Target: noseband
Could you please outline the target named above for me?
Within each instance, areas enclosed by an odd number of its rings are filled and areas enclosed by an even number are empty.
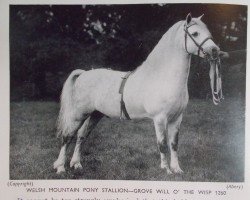
[[[188,26],[185,24],[184,28],[185,34],[185,49],[188,54],[192,54],[188,52],[187,47],[187,36],[189,36],[197,47],[198,47],[198,57],[200,54],[200,50],[204,55],[208,55],[207,54],[202,47],[204,43],[208,41],[210,38],[212,41],[212,37],[208,37],[203,40],[200,44],[195,40],[188,30],[188,28],[189,28],[194,25],[196,25],[195,24],[195,23]]]

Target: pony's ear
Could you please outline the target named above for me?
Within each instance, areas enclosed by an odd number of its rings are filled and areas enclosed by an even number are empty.
[[[191,13],[189,13],[186,18],[186,24],[189,24],[191,22],[192,18]]]
[[[203,14],[197,18],[200,20],[201,20],[201,18],[205,15]]]

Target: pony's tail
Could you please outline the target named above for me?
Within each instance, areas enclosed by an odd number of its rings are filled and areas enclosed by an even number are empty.
[[[60,103],[60,108],[59,115],[57,121],[57,137],[65,136],[65,137],[72,131],[70,131],[73,124],[72,123],[74,122],[72,122],[74,115],[74,109],[73,104],[74,106],[73,97],[73,86],[77,77],[81,75],[84,71],[84,70],[77,69],[77,70],[72,71],[72,72],[67,79],[64,84],[62,91]]]

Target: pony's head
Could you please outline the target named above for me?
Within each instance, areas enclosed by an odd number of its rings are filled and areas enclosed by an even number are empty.
[[[215,105],[217,105],[223,97],[222,93],[221,72],[220,67],[221,69],[219,55],[220,51],[219,47],[215,44],[212,38],[211,34],[204,23],[201,20],[201,19],[203,15],[197,18],[192,18],[191,14],[188,14],[184,23],[184,34],[185,42],[184,40],[185,49],[188,54],[194,54],[199,56],[208,58],[210,62],[210,83],[213,97],[213,101]]]
[[[197,18],[192,18],[191,14],[189,13],[186,18],[184,25],[184,36],[185,40],[184,43],[184,47],[187,53],[197,55],[201,57],[208,57],[214,59],[218,57],[220,49],[219,48],[214,42],[212,38],[211,34],[207,28],[207,27],[201,20],[201,19],[203,15]]]

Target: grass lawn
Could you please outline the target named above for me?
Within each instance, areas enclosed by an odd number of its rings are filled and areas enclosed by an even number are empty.
[[[245,112],[244,102],[238,99],[226,99],[221,105],[217,106],[213,105],[211,101],[203,100],[190,100],[182,122],[181,131],[179,142],[179,155],[180,165],[185,173],[182,175],[167,175],[165,170],[160,169],[160,156],[157,147],[153,124],[151,120],[146,119],[142,120],[122,121],[118,119],[113,119],[103,118],[94,130],[82,148],[82,160],[83,170],[73,170],[69,168],[69,162],[73,152],[74,145],[70,146],[66,168],[67,172],[58,176],[53,168],[53,163],[57,158],[60,148],[60,141],[56,136],[55,123],[59,108],[59,104],[54,102],[25,102],[11,103],[10,156],[10,179],[100,179],[123,180],[151,180],[174,181],[204,181],[235,182],[244,181],[244,164],[245,134],[244,130]]]

